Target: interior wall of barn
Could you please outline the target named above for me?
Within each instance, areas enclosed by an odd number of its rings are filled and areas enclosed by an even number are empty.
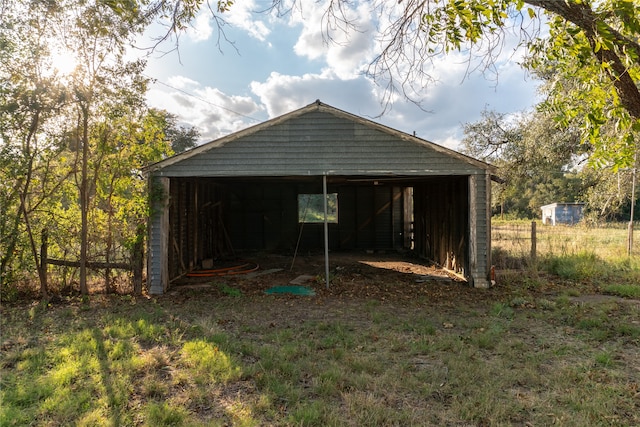
[[[435,177],[417,184],[414,188],[414,226],[415,230],[414,237],[415,250],[419,254],[443,267],[465,276],[469,274],[469,235],[470,231],[469,208],[469,193],[468,176],[450,176],[448,177]]]
[[[232,256],[245,251],[263,251],[293,254],[296,249],[301,253],[322,251],[324,243],[324,232],[322,223],[299,223],[298,218],[298,194],[322,194],[322,179],[304,177],[296,179],[254,179],[172,178],[169,187],[168,218],[169,222],[168,263],[169,277],[173,278],[200,266],[203,260]],[[448,176],[394,182],[371,179],[351,180],[334,177],[328,186],[328,192],[338,194],[338,221],[328,226],[330,250],[414,250],[420,255],[456,272],[464,274],[468,271],[469,199],[468,176]]]
[[[202,260],[230,256],[243,251],[271,251],[285,253],[322,251],[324,243],[323,223],[300,223],[298,216],[298,194],[322,194],[322,183],[317,179],[283,180],[240,180],[197,178],[173,178],[170,185],[168,209],[169,226],[168,263],[169,277],[176,277],[201,265]],[[411,206],[407,189],[397,185],[386,185],[372,181],[352,183],[342,180],[328,185],[328,192],[338,194],[338,222],[328,224],[330,250],[398,250],[411,248],[411,216],[405,213],[406,206]]]

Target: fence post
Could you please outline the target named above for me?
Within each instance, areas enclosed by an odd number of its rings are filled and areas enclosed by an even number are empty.
[[[144,239],[145,229],[144,224],[138,224],[136,231],[136,239],[132,249],[133,288],[134,294],[137,295],[142,295],[142,275],[144,256]]]
[[[44,296],[48,296],[48,269],[47,265],[48,261],[48,230],[45,228],[43,228],[41,234],[40,261],[40,267],[39,265],[40,272],[39,276],[41,284],[41,289]]]
[[[628,235],[627,250],[628,256],[631,256],[633,252],[633,237],[634,227],[633,220],[631,220],[628,225]]]
[[[531,228],[531,258],[534,262],[536,259],[536,249],[537,244],[536,237],[537,233],[536,232],[536,221],[532,221]]]

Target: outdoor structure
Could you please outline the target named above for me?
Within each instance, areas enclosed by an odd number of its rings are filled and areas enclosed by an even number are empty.
[[[324,251],[328,274],[329,251],[410,250],[464,277],[476,287],[490,287],[490,180],[494,171],[492,166],[422,139],[385,126],[316,101],[302,108],[166,159],[147,168],[152,205],[148,226],[149,237],[147,267],[149,292],[153,294],[165,293],[173,279],[202,266],[202,262],[248,251],[269,251],[293,255],[298,251]]]
[[[541,207],[542,213],[542,223],[554,225],[559,224],[565,224],[572,225],[577,223],[582,219],[583,215],[584,203],[553,203]]]

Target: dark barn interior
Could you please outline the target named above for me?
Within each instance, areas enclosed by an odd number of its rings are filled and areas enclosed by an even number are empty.
[[[322,177],[269,177],[262,178],[172,178],[170,183],[168,264],[169,277],[174,278],[202,266],[203,260],[227,258],[249,251],[262,251],[286,254],[317,252],[324,249],[324,221],[307,221],[299,216],[304,210],[299,201],[299,194],[323,194]],[[386,178],[349,177],[327,176],[327,194],[337,194],[337,216],[328,222],[328,242],[330,251],[413,251],[418,255],[462,275],[468,270],[467,260],[469,227],[469,193],[467,176]]]

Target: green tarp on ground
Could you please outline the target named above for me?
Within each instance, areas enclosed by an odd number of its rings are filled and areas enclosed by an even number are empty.
[[[288,294],[304,296],[314,296],[316,292],[312,289],[304,286],[275,286],[265,291],[266,294]]]

